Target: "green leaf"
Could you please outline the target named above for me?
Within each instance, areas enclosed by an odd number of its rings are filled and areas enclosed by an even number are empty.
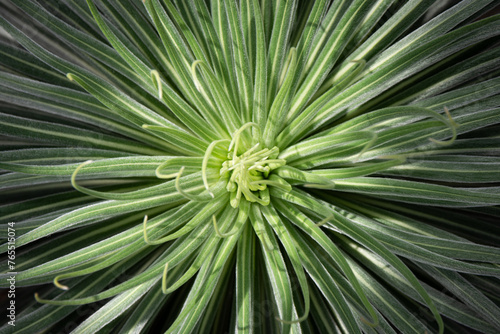
[[[236,269],[236,303],[238,311],[237,318],[237,322],[235,330],[239,333],[252,333],[254,330],[254,315],[255,299],[254,295],[255,265],[255,247],[253,233],[250,223],[247,223],[242,233],[241,238],[238,242]]]
[[[491,205],[496,205],[500,203],[500,196],[496,191],[496,187],[488,188],[456,188],[428,183],[377,177],[358,177],[345,180],[337,180],[335,183],[335,191],[360,192],[373,196],[384,196],[384,198],[406,202],[415,203],[420,203],[433,206],[434,205],[449,207],[457,206],[468,207]]]
[[[286,321],[287,322],[282,322],[280,327],[283,333],[289,333],[291,327],[288,321],[292,320],[293,300],[289,274],[278,244],[274,235],[269,225],[264,223],[265,230],[270,242],[270,246],[273,249],[267,249],[262,243],[262,251],[265,263],[266,270],[274,297],[273,300],[278,311],[278,318]]]

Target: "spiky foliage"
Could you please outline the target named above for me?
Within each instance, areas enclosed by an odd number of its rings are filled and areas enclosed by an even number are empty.
[[[0,264],[2,273],[16,271],[17,304],[16,333],[32,333],[39,330],[81,333],[112,332],[223,333],[421,333],[477,331],[487,333],[500,332],[499,286],[500,144],[499,16],[484,15],[499,3],[491,0],[464,0],[440,13],[446,1],[422,0],[213,1],[107,0],[69,1],[1,0],[0,23],[10,36],[0,44],[1,155],[2,233],[15,226],[15,270],[5,260]],[[14,328],[6,324],[0,331],[6,334]],[[5,273],[0,282],[8,287]],[[7,241],[0,249],[7,254]]]

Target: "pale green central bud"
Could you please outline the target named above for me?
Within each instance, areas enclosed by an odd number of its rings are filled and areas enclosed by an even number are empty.
[[[231,193],[231,198],[230,202],[231,206],[235,208],[239,205],[242,195],[250,202],[256,202],[264,205],[268,205],[270,201],[268,185],[275,183],[267,178],[272,170],[285,165],[285,160],[281,159],[277,159],[279,152],[278,147],[260,149],[260,143],[245,152],[238,156],[237,152],[231,151],[228,154],[228,160],[223,163],[220,174],[224,176],[229,175],[229,180],[227,186],[227,191]]]

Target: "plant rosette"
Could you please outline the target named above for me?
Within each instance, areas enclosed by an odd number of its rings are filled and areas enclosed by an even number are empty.
[[[0,174],[2,230],[9,236],[2,245],[1,286],[9,289],[8,302],[13,305],[0,333],[66,332],[79,333],[388,333],[499,332],[500,220],[500,110],[500,17],[491,13],[499,3],[491,0],[432,1],[428,0],[242,1],[120,0],[37,1],[7,0],[0,1],[0,25],[5,31],[0,37]]]

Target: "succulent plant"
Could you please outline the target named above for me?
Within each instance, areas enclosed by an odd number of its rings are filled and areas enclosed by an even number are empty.
[[[500,332],[500,206],[500,16],[491,14],[500,1],[366,0],[239,0],[86,0],[1,0],[0,24],[5,30],[0,45],[0,171],[2,235],[1,286],[6,288],[5,307],[14,304],[16,309],[3,318],[0,333],[160,333],[446,333]]]

